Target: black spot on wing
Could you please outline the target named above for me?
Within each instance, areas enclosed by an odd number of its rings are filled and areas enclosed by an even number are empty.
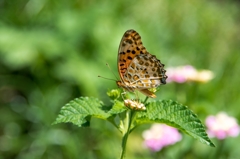
[[[132,60],[132,57],[128,56],[127,58],[130,60]]]

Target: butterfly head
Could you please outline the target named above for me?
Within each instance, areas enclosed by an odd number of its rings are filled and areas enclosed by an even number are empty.
[[[118,81],[116,81],[116,83],[118,86],[118,87],[122,88],[127,91],[132,92],[136,89],[136,87],[131,85],[127,82],[123,82],[120,80]]]
[[[118,87],[121,87],[122,86],[122,82],[120,81],[116,81],[116,85],[117,83]]]
[[[117,86],[121,88],[127,89],[127,85],[120,80],[118,81],[116,81]]]

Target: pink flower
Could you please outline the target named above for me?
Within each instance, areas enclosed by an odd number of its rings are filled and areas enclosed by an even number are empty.
[[[184,65],[186,66],[183,66],[167,68],[167,73],[166,73],[168,77],[167,80],[167,82],[172,82],[183,83],[189,81],[202,82],[206,82],[210,80],[214,77],[213,73],[209,70],[203,70],[199,71],[194,68],[195,67],[188,65]]]
[[[225,112],[221,112],[216,115],[217,116],[212,116],[212,115],[207,117],[206,121],[206,125],[208,129],[207,131],[210,137],[215,137],[219,139],[224,139],[229,136],[231,137],[235,137],[239,135],[240,131],[240,128],[238,124],[236,119],[230,116],[228,116]]]
[[[162,149],[164,147],[170,145],[172,145],[181,140],[182,138],[181,134],[178,131],[178,130],[172,127],[168,126],[164,124],[153,124],[150,129],[143,132],[143,138],[145,139],[144,144],[145,146],[153,151],[158,151]]]

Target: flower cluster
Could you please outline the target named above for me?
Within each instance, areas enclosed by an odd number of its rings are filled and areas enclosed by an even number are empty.
[[[167,73],[168,79],[167,77],[167,82],[172,82],[183,83],[188,81],[201,82],[207,82],[213,78],[214,76],[213,72],[212,72],[209,70],[199,70],[201,71],[196,70],[193,66],[187,65],[186,66],[182,66],[176,67],[167,68]]]
[[[172,145],[181,140],[182,138],[181,134],[178,131],[178,130],[172,127],[168,126],[164,124],[153,124],[149,130],[145,130],[143,133],[143,137],[145,141],[144,142],[145,147],[146,147],[152,150],[153,151],[158,151],[162,149],[164,147],[169,146],[167,145]]]
[[[206,125],[208,129],[207,131],[209,136],[211,137],[215,137],[219,139],[224,139],[229,136],[231,137],[235,137],[239,135],[240,131],[240,128],[238,124],[236,119],[230,116],[228,116],[225,112],[221,112],[214,116],[210,115],[212,116],[207,117],[206,121]]]
[[[124,100],[124,105],[130,108],[130,109],[137,110],[146,110],[146,109],[145,105],[141,103],[134,100],[126,99],[128,100]]]

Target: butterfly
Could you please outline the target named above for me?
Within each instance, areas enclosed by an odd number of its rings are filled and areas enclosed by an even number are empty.
[[[166,70],[164,70],[164,65],[157,59],[155,55],[151,55],[146,49],[143,45],[141,39],[140,35],[134,30],[127,30],[124,34],[122,38],[119,46],[117,63],[118,67],[118,72],[121,79],[117,81],[117,85],[127,91],[132,92],[137,90],[147,96],[153,98],[157,96],[152,92],[149,89],[157,87],[162,84],[166,84],[167,77],[165,74]]]

